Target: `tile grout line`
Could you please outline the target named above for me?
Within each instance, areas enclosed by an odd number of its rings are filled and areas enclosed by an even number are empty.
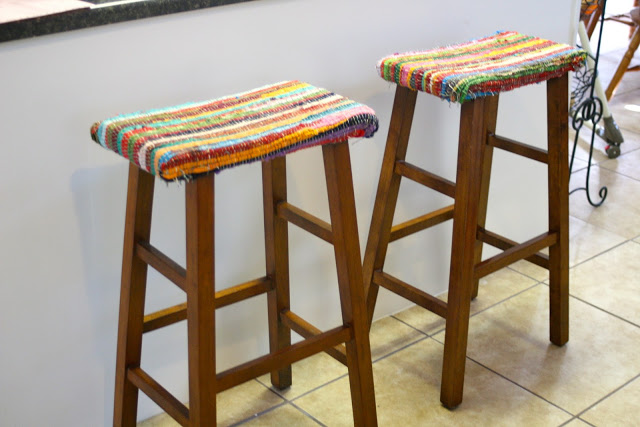
[[[562,427],[575,419],[577,419],[587,424],[592,425],[579,417],[592,408],[615,393],[640,377],[640,373],[609,393],[582,411],[575,415],[556,404],[532,391],[494,370],[488,367],[467,355],[466,358],[490,371],[530,393],[536,396],[550,404],[567,413],[573,417],[561,425]],[[607,311],[590,303],[572,295],[571,297],[628,323],[632,325],[640,328],[640,326],[628,320]],[[486,308],[483,310],[473,314],[472,317],[522,293],[540,284],[548,287],[548,285],[541,282],[539,282],[534,285],[495,304]],[[432,334],[429,338],[442,345],[445,344],[434,337],[437,334],[447,330],[444,328]]]
[[[609,169],[603,166],[599,166],[601,167],[609,172],[611,172],[629,179],[634,180],[632,181],[640,182],[640,179],[627,175],[621,172],[615,170]],[[622,157],[622,156],[623,155],[619,156]]]
[[[614,313],[608,311],[589,302],[573,295],[569,295],[573,298],[584,303],[605,313],[625,322],[628,323],[633,326],[640,328],[640,325],[637,324]]]
[[[640,150],[640,146],[638,147],[629,149],[629,150],[622,153],[615,159],[607,159],[610,160],[616,160],[616,159],[628,154],[633,153]],[[625,132],[627,132],[635,134],[636,136],[640,136],[640,134],[637,133],[630,130],[621,129]],[[621,143],[624,144],[624,142]],[[624,147],[624,145],[621,146]]]
[[[510,270],[531,280],[536,282],[536,283],[518,292],[507,297],[502,300],[498,301],[491,305],[470,315],[470,318],[489,309],[530,289],[540,284],[544,284],[542,280],[538,280],[532,277],[518,271],[510,268],[510,266],[504,267]],[[427,337],[431,337],[445,330],[445,328],[439,329],[432,333],[428,333],[406,322],[392,314],[389,316],[422,334],[426,335]],[[415,307],[420,305],[414,304]],[[406,346],[401,349],[408,347]]]
[[[297,400],[310,394],[320,389],[346,377],[348,377],[348,372],[313,388],[295,397],[290,399],[279,393],[269,386],[256,379],[255,380],[270,391],[283,399],[287,402],[293,404]],[[372,364],[384,359],[394,354],[428,338],[428,335],[425,334],[425,336],[404,346],[393,351],[378,358],[379,359],[372,360]]]
[[[584,166],[579,168],[580,169],[575,169],[575,168],[571,171],[571,175],[576,174],[576,173],[581,171],[587,168],[587,165]],[[581,159],[576,159],[579,160]],[[575,164],[574,165],[575,167]]]
[[[640,374],[631,379],[616,389],[576,415],[571,414],[570,412],[532,391],[519,384],[505,376],[495,371],[469,356],[465,356],[470,360],[479,365],[512,383],[552,405],[573,416],[574,417],[561,425],[565,425],[569,422],[575,419],[593,407],[619,390],[640,377]],[[539,281],[538,283],[488,307],[470,316],[473,317],[480,313],[485,311],[502,303],[522,293],[527,291],[540,284],[548,287],[548,285]],[[630,321],[596,306],[573,295],[569,295],[576,299],[610,315],[640,328],[640,326]],[[445,344],[434,337],[436,335],[447,330],[444,328],[428,337],[442,345]],[[581,419],[579,420],[591,425],[593,425]],[[628,241],[622,243],[618,246],[628,242]]]
[[[581,298],[571,293],[570,290],[570,297],[571,297],[616,318],[632,325],[640,328],[640,325],[633,322],[607,310]],[[616,249],[630,242],[638,244],[638,242],[635,242],[635,237],[624,241],[602,252],[584,260],[576,264],[569,269],[574,269],[589,261],[591,261],[598,257]],[[544,282],[548,280],[548,278],[543,281],[539,282],[548,288],[549,284]]]
[[[327,382],[313,388],[295,397],[288,401],[293,404],[295,401],[312,393],[322,388],[340,380],[344,378],[348,377],[349,373],[345,373]]]
[[[309,418],[311,419],[319,425],[324,427],[328,427],[326,425],[321,422],[313,416],[303,409],[297,405],[293,402],[290,402],[291,407],[292,406],[304,414]]]
[[[607,253],[622,246],[630,241],[634,241],[632,239],[628,239],[607,249],[580,262],[570,267],[569,270],[574,269],[579,266],[598,257]],[[589,225],[591,225],[605,231],[609,231],[602,228],[592,224]],[[546,278],[545,281],[549,279],[550,278]]]
[[[421,342],[425,340],[430,337],[428,335],[424,334],[426,336],[424,336],[417,340],[405,345],[404,346],[390,352],[374,360],[372,360],[372,364],[376,363],[389,357],[403,350],[404,350],[413,345]]]
[[[620,158],[628,154],[633,153],[640,150],[640,147],[636,147],[628,150],[629,151],[622,152],[618,157],[614,158],[609,158],[605,151],[603,154],[607,156],[606,158],[600,161],[596,161],[592,157],[592,166],[597,166],[608,161],[615,160]],[[640,136],[640,135],[630,130],[620,129],[623,131],[633,133]],[[576,159],[580,160],[584,162],[588,163],[588,160],[576,157]],[[611,170],[607,168],[604,168],[611,171],[616,172],[615,170]],[[604,144],[608,144],[607,142],[603,140]],[[621,143],[624,144],[624,142]]]
[[[349,373],[345,373],[329,381],[311,389],[291,399],[290,400],[268,387],[262,383],[261,384],[284,399],[288,402],[292,404],[296,401],[318,390],[342,379],[348,377]],[[417,340],[407,344],[378,358],[379,359],[372,360],[372,365],[415,344],[416,344],[425,340],[430,337],[424,333],[425,336]]]
[[[637,375],[621,385],[594,403],[577,414],[576,417],[579,417],[599,404],[631,383],[640,378],[640,374]],[[581,419],[581,421],[585,421],[583,420]]]
[[[291,401],[284,396],[279,393],[273,387],[266,384],[262,382],[257,378],[254,378],[255,382],[256,381],[262,386],[280,398],[284,400],[284,403],[290,403]]]
[[[335,382],[344,378],[348,377],[348,373],[339,376],[306,392],[288,401],[291,403],[318,390]],[[425,336],[419,339],[380,357],[378,359],[372,360],[372,365],[402,350],[403,350],[428,338],[428,336]]]
[[[274,390],[272,387],[265,384],[257,378],[254,380],[271,392],[285,401],[275,407],[274,407],[259,413],[261,415],[287,403],[293,405],[313,419],[321,425],[324,425],[294,403],[296,401],[316,391],[348,376],[350,374],[346,373],[309,390],[295,397],[290,399]],[[429,336],[423,332],[390,315],[387,317],[391,317],[419,332],[424,336],[417,340],[407,344],[376,359],[372,360],[372,364],[376,363],[411,346],[427,339]],[[255,415],[240,422],[243,423],[254,418]]]
[[[616,174],[640,183],[640,179],[627,175],[619,171],[605,167],[603,164],[611,160],[616,160],[623,157],[628,154],[633,153],[640,150],[640,148],[635,148],[624,153],[620,154],[620,156],[615,159],[611,159],[607,158],[606,160],[598,161],[591,164],[591,168],[596,167],[606,170],[608,172]],[[587,168],[587,166],[585,166],[580,169],[576,170],[572,170],[571,175],[575,173],[583,170]],[[588,163],[588,160],[578,159],[583,161]]]
[[[546,402],[573,417],[574,415],[567,410],[561,407],[557,404],[536,393],[502,374],[488,367],[476,360],[467,355],[466,358],[471,361],[504,379],[522,389]],[[429,337],[438,343],[442,345],[442,343],[433,337]]]
[[[572,418],[565,422],[559,425],[558,427],[563,427],[567,425],[572,422],[572,421],[577,420],[586,424],[593,427],[597,427],[590,423],[584,420],[583,420],[577,416],[573,416]]]
[[[288,404],[287,400],[282,402],[274,406],[260,412],[254,414],[244,419],[229,425],[229,427],[235,427],[240,425],[245,424],[266,414],[275,410]]]
[[[394,314],[388,316],[400,322],[414,330],[427,337],[431,336],[429,334],[414,326],[406,322],[399,318]],[[410,307],[402,311],[405,311],[413,307]],[[420,307],[416,304],[414,306]]]
[[[511,264],[504,268],[507,269],[524,276],[539,283],[543,283],[544,281],[548,279],[548,277],[545,278],[541,280],[535,278],[527,274],[512,268],[513,264]],[[518,261],[525,261],[531,263],[528,261],[525,260],[527,259],[523,259]],[[543,267],[539,267],[543,269],[545,268]],[[530,263],[534,265],[536,264]]]
[[[609,248],[586,259],[581,261],[570,267],[570,270],[575,268],[604,254],[620,247],[625,244],[630,242],[639,243],[634,241],[639,237],[632,237],[634,238],[627,239]],[[545,281],[549,280],[549,277],[539,280],[527,274],[512,268],[512,264],[504,268],[509,269],[513,271],[538,282],[546,285]],[[625,237],[594,224],[590,223],[572,215],[570,216],[591,226],[615,235],[622,238],[626,238]]]
[[[257,382],[266,389],[270,392],[274,394],[284,401],[272,407],[260,412],[253,415],[245,419],[231,425],[230,427],[232,427],[244,424],[274,410],[284,406],[288,405],[292,406],[314,421],[320,425],[325,426],[314,417],[295,404],[290,400],[277,392],[272,388],[263,383],[256,378],[252,380]],[[328,382],[312,390],[314,391],[328,384]],[[304,394],[297,397],[293,400],[303,396]],[[344,375],[340,377],[341,379]]]
[[[486,311],[511,299],[517,296],[534,288],[539,285],[546,285],[541,281],[536,281],[536,283],[508,297],[493,304],[488,306],[483,309],[476,312],[470,315],[469,318],[475,317],[475,316]],[[433,333],[432,333],[430,337],[435,339],[434,336],[443,332],[446,331],[446,326],[440,329]],[[530,278],[524,274],[523,276]],[[438,340],[435,341],[439,342]],[[534,280],[536,279],[531,279]]]
[[[573,421],[579,419],[575,416],[573,416],[573,417],[566,421],[560,424],[558,427],[563,427],[567,425]]]

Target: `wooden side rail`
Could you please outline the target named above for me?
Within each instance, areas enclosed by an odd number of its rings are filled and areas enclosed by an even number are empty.
[[[142,241],[138,241],[135,247],[135,252],[138,257],[147,264],[159,272],[182,290],[186,292],[186,270],[170,258],[148,242]]]
[[[407,162],[403,160],[398,160],[395,164],[395,173],[407,178],[448,196],[454,199],[455,193],[455,183]]]
[[[250,281],[216,292],[215,297],[215,301],[216,309],[265,293],[273,289],[273,282],[267,276]],[[148,332],[185,320],[187,316],[186,302],[178,305],[146,315],[144,318],[143,332]]]
[[[518,243],[502,236],[479,227],[477,233],[477,239],[499,249],[506,250],[518,245]],[[549,259],[548,255],[541,253],[537,253],[524,259],[530,262],[548,270],[549,268]]]
[[[309,338],[313,336],[320,335],[322,331],[291,311],[290,310],[286,310],[281,313],[281,317],[284,324],[304,338]],[[346,366],[347,365],[346,352],[346,347],[343,345],[339,345],[325,350],[326,353],[338,361]]]
[[[273,281],[267,276],[261,278],[246,282],[220,291],[215,293],[215,304],[217,309],[267,292],[273,289]]]
[[[487,145],[514,153],[515,154],[523,156],[533,160],[548,164],[548,155],[547,151],[533,146],[516,141],[515,140],[500,136],[499,136],[492,133],[488,135]]]
[[[189,409],[179,401],[170,393],[144,371],[139,367],[127,369],[127,379],[139,389],[143,392],[181,425],[184,426],[189,426]]]
[[[441,317],[446,318],[447,312],[447,303],[419,289],[388,274],[381,271],[375,271],[373,277],[373,282],[380,286],[385,288],[409,300]]]
[[[347,326],[340,326],[273,353],[258,358],[217,374],[216,390],[218,393],[264,374],[278,369],[325,350],[328,347],[334,347],[339,344],[352,340],[352,330]]]
[[[399,224],[392,227],[389,242],[392,242],[402,238],[444,222],[453,218],[453,214],[454,204],[446,207],[429,213],[408,221]]]
[[[143,333],[149,332],[186,320],[187,314],[186,308],[188,304],[182,303],[144,316]]]
[[[280,202],[277,207],[277,215],[293,224],[331,244],[333,244],[333,235],[332,226],[328,223],[320,219],[301,209],[294,206],[287,202]]]
[[[220,373],[216,375],[216,392],[219,393],[261,375],[291,364],[322,351],[328,346],[333,347],[352,339],[352,330],[347,326],[341,326],[311,337],[304,341],[283,349],[275,353],[263,356]],[[156,381],[139,367],[127,369],[127,379],[150,398],[178,422],[181,426],[187,426],[189,422],[189,413],[188,409]]]
[[[476,265],[474,269],[474,278],[478,279],[483,277],[511,264],[522,259],[525,259],[536,253],[542,249],[550,246],[556,243],[558,239],[558,233],[552,232],[546,232],[521,244],[512,247],[499,254],[492,257]]]

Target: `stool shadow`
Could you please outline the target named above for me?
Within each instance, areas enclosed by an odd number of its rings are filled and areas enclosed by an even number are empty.
[[[94,359],[88,363],[100,365],[103,372],[104,396],[104,422],[107,426],[111,421],[111,409],[113,405],[113,393],[114,389],[118,302],[119,297],[120,268],[122,249],[122,231],[125,220],[120,212],[117,216],[114,211],[118,206],[124,206],[125,194],[117,194],[114,190],[126,188],[127,165],[115,165],[93,168],[79,168],[71,175],[70,184],[76,216],[81,238],[82,259],[78,260],[82,267],[87,300],[92,318],[90,324],[86,326],[94,344]],[[100,211],[98,207],[105,207],[107,200],[112,200],[111,205]],[[119,250],[114,249],[119,246]]]

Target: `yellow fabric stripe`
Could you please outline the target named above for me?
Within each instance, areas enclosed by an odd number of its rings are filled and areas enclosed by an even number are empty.
[[[271,115],[264,118],[267,123],[263,125],[259,125],[255,123],[248,127],[246,123],[242,123],[236,126],[240,131],[232,134],[230,133],[231,127],[225,127],[223,132],[220,136],[202,140],[193,141],[177,145],[160,148],[154,154],[154,169],[159,171],[159,162],[164,153],[187,150],[199,146],[211,145],[221,142],[236,139],[241,139],[248,136],[262,133],[275,128],[292,124],[297,123],[306,118],[310,114],[301,111],[293,117],[284,118],[274,122],[274,118],[286,114],[291,114],[293,111],[286,111],[276,115]],[[323,99],[324,103],[319,102],[312,104],[307,104],[303,107],[308,109],[312,105],[319,105],[313,109],[313,114],[317,114],[328,110],[336,106],[326,104],[327,99]],[[163,141],[153,141],[154,146]],[[328,99],[337,99],[337,96]]]

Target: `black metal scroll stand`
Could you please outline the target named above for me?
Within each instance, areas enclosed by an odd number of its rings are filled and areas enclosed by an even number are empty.
[[[580,132],[585,122],[591,121],[593,131],[591,137],[585,187],[576,188],[570,191],[570,195],[583,189],[586,193],[588,202],[595,207],[602,205],[607,196],[608,190],[606,186],[603,186],[598,193],[600,200],[594,203],[591,197],[589,186],[591,167],[596,130],[597,123],[601,120],[603,112],[603,106],[602,102],[595,94],[595,85],[598,74],[598,63],[600,52],[604,19],[604,12],[606,5],[606,0],[603,0],[598,42],[593,68],[585,66],[582,73],[576,73],[575,78],[578,79],[577,92],[579,93],[574,93],[574,99],[581,99],[588,90],[589,96],[583,99],[577,106],[572,109],[572,127],[576,131],[575,135],[570,164],[570,174],[572,169],[575,154]]]

